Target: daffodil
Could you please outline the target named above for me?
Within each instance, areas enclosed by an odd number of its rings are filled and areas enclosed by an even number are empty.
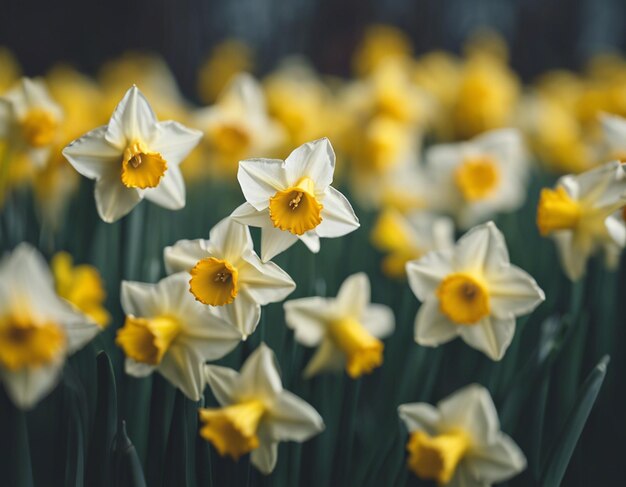
[[[22,78],[18,85],[5,93],[0,99],[0,138],[8,138],[12,155],[24,153],[35,167],[42,167],[46,162],[52,147],[59,137],[63,114],[61,108],[50,96],[43,81],[38,79]]]
[[[265,262],[300,240],[313,252],[318,252],[320,247],[319,237],[340,237],[359,228],[359,222],[349,202],[341,193],[331,186],[335,165],[335,154],[328,139],[324,138],[303,145],[293,151],[285,161],[274,159],[253,159],[240,162],[238,178],[242,191],[247,202],[236,209],[231,216],[240,223],[262,228],[261,247],[261,258]]]
[[[51,274],[41,255],[30,245],[23,243],[0,261],[0,379],[7,393],[16,406],[25,409],[31,408],[54,388],[60,378],[66,357],[81,348],[98,333],[99,327],[75,310],[55,293]]]
[[[369,26],[366,30],[364,36],[356,50],[353,59],[353,67],[356,73],[360,76],[367,75],[377,68],[380,64],[391,59],[401,59],[410,57],[412,50],[411,43],[406,34],[399,29],[390,25],[378,24]]]
[[[606,114],[602,114],[600,118],[603,132],[604,143],[606,155],[606,160],[618,160],[623,163],[626,162],[626,119],[618,116]]]
[[[350,377],[357,378],[372,371],[382,365],[384,345],[380,339],[392,333],[394,328],[394,316],[392,310],[385,305],[370,303],[370,283],[366,274],[358,273],[347,278],[339,290],[336,298],[311,297],[288,301],[284,304],[286,325],[294,330],[296,340],[306,346],[312,347],[317,346],[317,351],[305,369],[304,375],[309,377],[324,371],[345,369]]]
[[[532,312],[545,298],[543,292],[532,277],[520,268],[510,264],[508,252],[504,237],[492,221],[474,228],[461,237],[453,249],[430,252],[419,260],[408,262],[406,270],[411,289],[422,303],[415,320],[415,340],[419,345],[434,347],[460,336],[470,346],[484,353],[493,360],[500,360],[513,339],[515,331],[516,317]]]
[[[272,262],[263,263],[254,251],[249,228],[227,217],[212,228],[209,240],[182,240],[164,250],[164,257],[168,273],[183,271],[190,274],[189,290],[196,300],[206,305],[210,305],[216,313],[239,329],[244,339],[254,331],[260,319],[260,305],[281,301],[295,289],[295,284],[288,274]]]
[[[0,95],[3,95],[6,91],[12,87],[15,82],[19,79],[21,71],[19,63],[12,52],[7,48],[3,46],[0,46]]]
[[[63,150],[63,154],[77,171],[87,178],[96,180],[95,191],[96,207],[101,218],[107,222],[113,222],[127,214],[144,198],[160,206],[174,210],[185,206],[185,187],[179,164],[201,139],[201,133],[173,121],[158,122],[148,102],[137,87],[133,86],[128,91],[113,113],[108,125],[96,128],[71,143]]]
[[[422,480],[435,481],[441,486],[459,487],[474,486],[488,487],[495,483],[499,483],[509,479],[526,469],[526,458],[514,440],[500,430],[498,415],[488,390],[477,384],[471,384],[461,389],[439,402],[436,407],[426,403],[416,403],[399,405],[398,412],[410,435],[406,448],[408,453],[407,467]]]
[[[202,100],[207,103],[213,103],[222,91],[235,76],[243,72],[250,72],[253,66],[252,51],[248,45],[237,39],[228,39],[223,41],[213,48],[209,56],[201,66],[198,75],[198,92]]]
[[[584,274],[587,261],[592,254],[600,250],[604,250],[608,267],[615,267],[619,260],[619,253],[626,245],[626,225],[621,210],[626,204],[626,175],[623,165],[617,160],[577,175],[568,175],[560,178],[554,189],[544,188],[541,192],[537,212],[537,224],[542,235],[552,237],[557,246],[562,267],[566,275],[573,281],[580,279]]]
[[[219,359],[232,350],[241,341],[241,333],[235,328],[210,312],[208,308],[197,302],[188,291],[188,277],[186,273],[178,273],[165,278],[155,284],[127,281],[123,281],[121,287],[122,308],[126,316],[124,326],[117,331],[116,342],[123,350],[126,356],[125,369],[128,374],[137,377],[146,377],[156,370],[190,399],[194,401],[200,400],[204,388],[203,365],[206,361]]]
[[[432,250],[444,250],[452,247],[454,243],[454,226],[452,220],[446,217],[437,216],[428,212],[414,212],[405,216],[394,208],[387,208],[380,213],[370,236],[370,240],[375,247],[387,254],[382,261],[382,270],[388,276],[395,278],[403,278],[406,274],[405,269],[407,261],[416,260]]]
[[[429,148],[426,154],[427,169],[432,177],[432,183],[435,188],[433,204],[436,209],[453,215],[460,227],[467,228],[492,218],[496,213],[513,211],[522,205],[526,196],[526,184],[528,168],[521,136],[515,129],[503,129],[484,134],[468,142],[436,145]]]
[[[205,378],[220,407],[200,409],[199,414],[201,424],[200,434],[205,440],[210,441],[222,456],[227,455],[236,460],[246,453],[250,453],[251,463],[263,473],[268,474],[272,472],[277,462],[278,443],[282,441],[293,441],[302,442],[324,430],[323,420],[313,407],[295,395],[283,389],[274,354],[265,344],[261,344],[248,358],[243,364],[240,372],[224,367],[212,365],[205,365]]]
[[[282,145],[286,134],[280,125],[269,117],[263,92],[261,86],[251,75],[242,73],[231,80],[214,105],[198,110],[194,117],[195,126],[202,130],[205,136],[203,146],[206,151],[206,157],[218,174],[233,175],[237,169],[237,164],[240,160],[274,152]]]
[[[104,302],[106,298],[106,293],[102,279],[99,272],[95,267],[85,264],[73,266],[73,257],[67,252],[59,252],[52,257],[51,266],[54,278],[56,292],[92,321],[102,328],[106,327],[111,322],[111,316],[104,307]]]

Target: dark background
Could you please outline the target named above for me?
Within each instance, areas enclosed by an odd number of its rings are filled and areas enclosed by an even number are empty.
[[[255,49],[258,73],[266,72],[287,54],[301,53],[308,56],[323,73],[348,74],[350,55],[365,26],[374,22],[390,23],[401,27],[413,40],[416,54],[440,47],[457,53],[465,38],[479,27],[490,26],[505,37],[511,48],[511,62],[526,81],[546,69],[558,67],[577,68],[595,51],[622,50],[625,44],[626,4],[625,0],[388,0],[384,1],[332,0],[64,0],[0,0],[0,45],[6,45],[15,52],[28,76],[39,75],[58,61],[67,61],[88,73],[94,73],[103,62],[129,49],[149,50],[161,54],[171,66],[187,96],[195,95],[195,78],[198,65],[216,43],[228,37],[242,38]]]

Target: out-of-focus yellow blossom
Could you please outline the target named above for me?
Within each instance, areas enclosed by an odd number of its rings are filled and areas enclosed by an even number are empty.
[[[21,69],[19,64],[12,52],[8,49],[6,47],[0,46],[0,96],[14,85],[21,75]]]
[[[129,86],[136,85],[148,99],[154,100],[153,108],[158,118],[185,121],[188,114],[188,106],[180,92],[175,78],[168,66],[161,58],[155,55],[130,51],[118,58],[104,64],[98,74],[98,80],[101,84],[104,95],[103,113],[106,119],[127,91]]]
[[[106,292],[104,288],[104,284],[98,271],[95,267],[86,264],[74,265],[72,256],[66,252],[59,252],[52,257],[51,264],[57,294],[66,300],[102,328],[106,327],[111,321],[111,316],[104,307],[104,302],[106,298]]]
[[[206,60],[200,67],[198,75],[198,92],[202,101],[206,103],[213,103],[228,84],[234,76],[242,72],[250,72],[253,67],[253,62],[251,49],[246,44],[239,40],[233,39],[228,39],[215,46]]]
[[[500,58],[481,52],[473,52],[463,66],[457,97],[452,107],[452,124],[456,138],[468,138],[488,130],[504,127],[510,124],[520,91],[519,81],[516,75]]]
[[[377,68],[382,61],[392,58],[399,58],[410,57],[412,50],[411,43],[407,36],[400,30],[392,26],[386,25],[372,25],[366,29],[364,36],[353,57],[353,68],[357,75],[362,76],[367,75]]]
[[[299,60],[288,61],[280,68],[265,79],[263,84],[267,98],[268,108],[270,115],[280,121],[287,131],[289,136],[285,145],[289,147],[298,146],[309,140],[313,140],[326,136],[332,138],[338,129],[333,119],[332,96],[328,89],[317,76],[311,67]]]
[[[231,178],[237,171],[239,161],[248,158],[274,155],[282,145],[287,135],[281,125],[269,117],[263,92],[258,82],[249,74],[241,74],[234,78],[219,97],[215,105],[197,111],[194,117],[194,125],[204,132],[204,138],[200,147],[203,151],[203,164],[207,170],[219,176]]]
[[[405,216],[395,209],[386,207],[380,214],[370,234],[370,239],[373,245],[386,254],[381,263],[383,273],[389,277],[396,278],[404,278],[406,274],[405,266],[408,261],[418,259],[428,252],[435,250],[443,250],[454,247],[454,226],[452,220],[446,217],[439,217],[433,214],[425,212],[415,212],[409,215]]]

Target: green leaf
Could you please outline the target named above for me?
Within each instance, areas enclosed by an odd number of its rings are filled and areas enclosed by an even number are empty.
[[[97,402],[95,414],[96,419],[90,444],[87,468],[87,485],[107,487],[111,485],[110,477],[112,466],[112,451],[113,443],[117,430],[117,395],[115,379],[110,359],[105,352],[100,352],[97,357]]]
[[[66,461],[65,480],[64,485],[67,487],[80,487],[84,486],[85,453],[83,422],[79,410],[79,398],[75,391],[68,387],[67,393],[69,404],[68,411],[68,437],[66,449]]]
[[[605,377],[610,357],[605,355],[589,375],[582,386],[574,406],[570,412],[563,428],[558,436],[549,456],[544,469],[541,482],[542,486],[550,487],[560,485],[571,457],[596,399]]]
[[[25,413],[14,406],[4,392],[0,389],[0,432],[2,451],[0,458],[0,469],[2,481],[6,481],[8,486],[23,487],[34,487],[33,474]]]
[[[126,424],[123,420],[118,431],[114,444],[114,450],[115,466],[114,475],[115,481],[114,485],[117,487],[146,487],[146,483],[140,461],[134,446],[128,437],[126,430]]]

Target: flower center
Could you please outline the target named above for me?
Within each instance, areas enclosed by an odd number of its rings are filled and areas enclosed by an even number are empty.
[[[439,485],[446,485],[452,478],[458,464],[466,453],[470,445],[470,439],[464,431],[456,431],[432,437],[422,431],[414,431],[407,444],[407,449],[409,453],[408,464],[409,469],[422,479],[437,481]]]
[[[544,236],[556,230],[572,229],[576,227],[582,215],[582,209],[577,201],[572,199],[563,187],[557,187],[555,190],[547,188],[542,189],[538,206],[537,215],[537,224],[541,234]]]
[[[15,315],[8,315],[0,319],[0,365],[5,368],[14,371],[29,367],[36,367],[48,364],[55,360],[65,350],[67,341],[64,329],[54,323],[49,322],[41,324],[36,324],[23,316]]]
[[[217,150],[219,152],[228,156],[235,156],[247,153],[251,145],[251,136],[246,128],[236,124],[222,124],[214,129],[211,140],[213,145]]]
[[[220,306],[232,303],[238,294],[238,270],[226,260],[209,257],[199,261],[191,270],[190,290],[197,300],[205,304],[215,306]]]
[[[322,221],[321,212],[324,206],[318,202],[315,196],[315,188],[314,181],[308,177],[304,177],[293,187],[279,191],[269,200],[269,212],[270,218],[274,226],[284,231],[288,231],[297,235],[301,235],[319,225]]]
[[[52,259],[51,263],[57,294],[71,303],[93,320],[101,327],[106,327],[110,321],[111,317],[103,305],[106,295],[101,277],[96,268],[89,265],[79,265],[74,267],[71,255],[65,252],[58,252]]]
[[[151,318],[139,318],[129,315],[126,319],[124,326],[117,333],[116,344],[122,348],[127,356],[139,362],[151,365],[158,365],[174,340],[180,332],[181,328],[180,324],[177,320],[167,316],[159,316]]]
[[[364,374],[370,373],[382,364],[383,360],[383,352],[384,346],[382,342],[373,336],[354,318],[342,318],[334,321],[330,323],[329,330],[330,336],[336,346],[344,352],[347,359],[346,370],[350,377],[355,378],[359,377]]]
[[[49,112],[40,108],[33,108],[27,112],[21,123],[22,134],[28,145],[38,148],[46,146],[52,143],[56,135],[58,124],[56,118]]]
[[[153,152],[149,152],[143,143],[136,141],[129,145],[124,151],[122,162],[121,179],[123,184],[128,187],[141,189],[157,187],[167,169],[167,163],[159,153]]]
[[[461,325],[471,325],[476,323],[489,314],[490,311],[488,291],[483,283],[473,277],[463,273],[454,273],[443,279],[436,291],[440,306],[440,311],[451,320],[455,323]]]
[[[229,455],[235,460],[260,446],[257,434],[258,427],[266,409],[265,405],[260,400],[251,400],[222,408],[212,409],[199,409],[200,420],[203,424],[200,430],[200,435],[206,440],[211,442],[222,456]]]
[[[467,158],[455,171],[454,176],[454,180],[465,201],[477,201],[486,198],[493,193],[498,186],[500,179],[499,169],[493,160],[488,157]]]

